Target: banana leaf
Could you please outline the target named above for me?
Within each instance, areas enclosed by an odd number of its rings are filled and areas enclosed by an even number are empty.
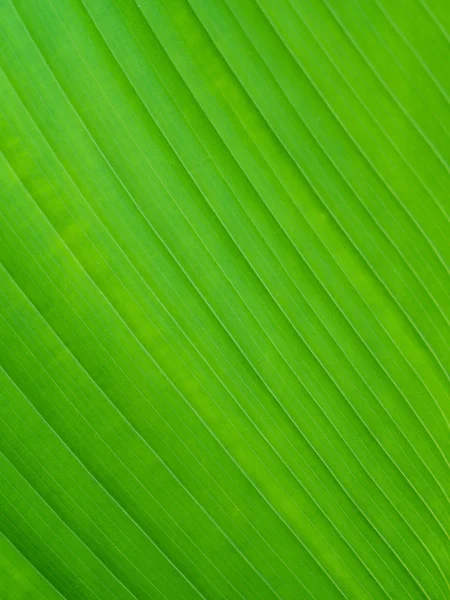
[[[447,600],[450,596],[449,526],[450,306],[450,136],[450,10],[442,0],[0,0],[0,599],[5,600],[273,600]]]

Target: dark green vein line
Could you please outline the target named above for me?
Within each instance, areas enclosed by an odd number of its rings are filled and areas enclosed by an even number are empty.
[[[30,399],[21,389],[13,378],[8,373],[4,368],[0,367],[19,392],[24,396],[28,403],[45,424],[54,434],[60,443],[68,450],[70,454],[99,487],[104,491],[111,500],[132,522],[143,534],[157,550],[173,567],[186,581],[186,578],[177,566],[170,558],[139,524],[129,512],[99,480],[64,440]],[[73,404],[47,370],[43,367],[49,377],[55,384],[69,403]],[[201,597],[205,598],[202,592],[193,584],[188,581],[193,590]],[[143,573],[144,577],[151,585],[157,589],[153,582]],[[39,360],[35,353],[23,342],[29,351]],[[99,435],[89,422],[87,426],[91,427],[95,433]],[[54,479],[52,475],[43,467],[43,468],[52,479]],[[113,544],[122,555],[122,551]],[[129,558],[125,556],[126,561],[131,562]],[[112,452],[117,455],[111,447]],[[94,527],[98,528],[95,522]],[[99,511],[103,512],[99,506]],[[83,508],[79,507],[83,512]]]
[[[27,563],[31,565],[34,570],[51,586],[62,599],[68,600],[67,596],[64,595],[48,578],[47,576],[38,569],[35,566],[25,555],[14,543],[2,530],[2,534],[8,542],[23,558]]]
[[[11,466],[30,487],[39,498],[50,510],[57,520],[67,527],[73,534],[83,545],[111,574],[113,578],[117,580],[122,587],[129,592],[132,597],[137,598],[132,593],[116,576],[90,549],[77,534],[68,523],[61,519],[53,509],[40,494],[22,475],[15,466],[4,453],[0,449],[0,456],[11,465]],[[110,592],[106,587],[103,581],[99,579],[97,575],[93,575],[106,590]],[[101,600],[97,593],[85,583],[84,584],[95,596]],[[70,571],[76,576],[75,572],[72,569],[69,564],[63,561]],[[7,498],[0,489],[0,494],[4,497],[7,502],[12,505],[8,497]],[[26,519],[30,528],[37,533],[28,519]],[[51,549],[45,540],[41,538],[45,545],[46,545]],[[39,514],[34,511],[38,518],[42,520]],[[29,502],[22,496],[25,502],[29,505]],[[55,532],[54,535],[60,539]],[[17,489],[17,494],[21,496]]]

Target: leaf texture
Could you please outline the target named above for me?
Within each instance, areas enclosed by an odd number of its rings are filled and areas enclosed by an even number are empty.
[[[442,0],[34,0],[0,1],[0,597],[7,600],[112,599],[444,600],[449,598],[450,307],[449,102],[449,11]]]

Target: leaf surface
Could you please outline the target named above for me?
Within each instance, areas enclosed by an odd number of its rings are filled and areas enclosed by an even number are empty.
[[[441,0],[347,0],[35,0],[5,0],[0,3],[0,503],[0,597],[8,599],[238,599],[251,600],[412,599],[445,600],[449,593],[450,310],[449,137],[448,11]]]

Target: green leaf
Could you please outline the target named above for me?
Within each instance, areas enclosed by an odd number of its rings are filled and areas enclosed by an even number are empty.
[[[450,308],[449,103],[449,10],[442,0],[1,0],[0,5],[0,181],[0,597],[7,599],[127,599],[444,600],[449,597]]]

